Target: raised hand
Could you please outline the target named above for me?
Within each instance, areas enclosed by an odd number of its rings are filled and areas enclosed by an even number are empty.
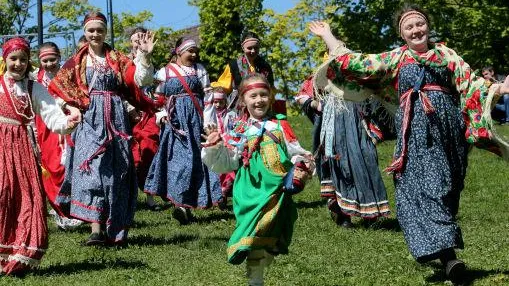
[[[139,45],[138,49],[145,53],[151,54],[157,41],[156,39],[155,41],[155,34],[151,31],[147,31],[147,33],[138,33],[138,39]]]
[[[332,35],[332,33],[329,24],[325,22],[321,21],[311,21],[309,24],[309,28],[312,33],[323,38],[325,36]]]
[[[321,21],[313,21],[309,23],[309,28],[312,33],[317,36],[321,37],[326,44],[329,50],[329,54],[334,54],[335,51],[337,47],[344,44],[340,41],[333,35],[329,25],[328,23]]]
[[[205,135],[209,135],[214,132],[218,132],[218,129],[216,124],[210,123],[204,128]]]

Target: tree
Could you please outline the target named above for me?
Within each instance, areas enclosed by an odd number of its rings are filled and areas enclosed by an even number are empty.
[[[201,59],[206,65],[211,78],[216,78],[230,59],[234,58],[241,51],[240,44],[240,35],[245,28],[259,31],[263,29],[261,24],[262,10],[262,0],[242,1],[244,0],[190,0],[189,3],[199,8],[200,25],[200,39]]]
[[[315,19],[323,19],[329,22],[335,35],[346,43],[351,50],[372,53],[380,52],[404,44],[394,23],[394,14],[403,4],[404,0],[300,0],[295,6],[284,13],[278,14],[271,10],[265,10],[266,35],[263,42],[267,50],[268,58],[274,69],[277,87],[284,95],[291,95],[296,93],[301,83],[321,61],[321,55],[325,50],[325,46],[317,38],[310,35],[306,26],[309,21]],[[509,2],[502,0],[491,1],[485,0],[416,0],[415,2],[428,11],[431,17],[432,39],[446,44],[457,51],[474,69],[489,64],[499,71],[509,72],[509,29],[505,23],[509,22]]]

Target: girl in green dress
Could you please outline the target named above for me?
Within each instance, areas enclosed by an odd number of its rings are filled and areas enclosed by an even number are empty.
[[[228,261],[233,264],[239,264],[246,260],[249,285],[263,285],[263,272],[276,254],[286,254],[293,234],[293,225],[297,218],[297,212],[291,195],[302,190],[305,182],[310,177],[313,167],[311,153],[301,147],[290,126],[283,115],[273,114],[270,109],[275,97],[270,93],[270,85],[261,74],[253,74],[242,80],[239,90],[241,103],[245,106],[245,113],[236,125],[231,135],[232,139],[225,144],[217,130],[210,130],[207,140],[202,151],[202,158],[205,164],[216,173],[224,173],[238,169],[233,188],[233,208],[237,222],[236,227],[228,244]]]

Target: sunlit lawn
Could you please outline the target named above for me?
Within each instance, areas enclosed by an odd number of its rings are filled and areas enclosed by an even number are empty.
[[[226,243],[234,226],[234,218],[232,212],[210,211],[197,211],[198,223],[182,227],[171,218],[170,211],[152,212],[144,208],[144,196],[140,195],[139,202],[140,208],[136,215],[136,223],[130,233],[130,245],[124,249],[104,249],[82,246],[81,242],[88,236],[88,226],[71,232],[59,231],[50,219],[50,246],[39,269],[22,278],[0,277],[0,285],[238,285],[246,285],[244,266],[231,266],[226,261]],[[394,216],[378,224],[375,228],[365,229],[356,222],[356,229],[346,230],[333,224],[319,195],[318,184],[316,178],[303,192],[294,198],[300,211],[289,256],[278,257],[266,275],[266,285],[450,285],[443,281],[444,275],[434,264],[423,266],[416,263],[409,254]],[[487,152],[474,149],[470,155],[466,186],[462,196],[459,217],[466,248],[458,254],[469,266],[468,276],[474,285],[509,285],[509,164]],[[292,118],[293,126],[304,146],[310,148],[311,125],[305,117]],[[380,168],[387,166],[390,160],[394,141],[379,144]],[[390,176],[384,177],[394,211],[394,189]],[[500,132],[509,137],[509,127],[499,127]]]

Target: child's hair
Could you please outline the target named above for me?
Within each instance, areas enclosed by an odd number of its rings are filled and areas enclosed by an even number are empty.
[[[243,79],[240,84],[238,89],[241,97],[242,98],[245,92],[244,90],[248,84],[253,82],[256,81],[261,81],[266,84],[270,93],[271,93],[270,84],[265,76],[261,74],[257,73],[252,73],[254,74],[250,74],[244,78]]]
[[[491,66],[486,66],[482,68],[482,72],[488,71],[490,72],[494,72],[494,68]]]
[[[251,31],[244,31],[243,33],[242,31],[241,40],[241,44],[247,39],[251,38],[260,39],[258,35],[255,33]]]
[[[83,26],[85,26],[85,25],[90,18],[98,18],[106,24],[107,24],[107,20],[106,16],[102,13],[98,11],[90,11],[85,17],[82,23]]]
[[[149,31],[146,28],[139,26],[137,27],[136,27],[130,31],[129,36],[130,37],[135,34],[138,33],[146,33]]]
[[[53,49],[59,54],[60,54],[60,51],[57,45],[53,42],[45,42],[39,46],[38,53],[40,56],[41,51],[44,49],[52,48]]]

